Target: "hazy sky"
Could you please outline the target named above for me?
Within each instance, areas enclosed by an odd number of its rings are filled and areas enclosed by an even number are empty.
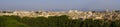
[[[58,10],[63,9],[69,9],[82,8],[118,8],[119,10],[120,6],[120,0],[0,0],[0,7],[1,9],[0,10],[39,10],[43,9],[47,10],[54,9],[60,9]]]

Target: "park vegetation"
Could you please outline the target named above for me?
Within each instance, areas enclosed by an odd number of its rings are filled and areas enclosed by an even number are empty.
[[[63,15],[61,16],[56,16],[42,17],[26,17],[12,16],[0,16],[0,27],[120,27],[120,20],[111,21],[111,20],[98,19],[92,20],[94,19],[84,19],[86,20],[78,19],[75,20],[69,19],[69,16]]]

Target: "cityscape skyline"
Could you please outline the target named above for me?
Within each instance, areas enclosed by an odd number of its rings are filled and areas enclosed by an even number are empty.
[[[0,27],[120,27],[120,0],[0,0]]]

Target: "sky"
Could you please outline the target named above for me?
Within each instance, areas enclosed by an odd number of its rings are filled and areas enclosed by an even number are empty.
[[[104,10],[106,8],[110,8],[112,10],[113,9],[120,10],[120,0],[0,0],[0,10],[64,10],[75,9],[79,9],[83,8],[81,9],[86,8],[95,8],[92,10]],[[86,10],[88,9],[83,9]]]

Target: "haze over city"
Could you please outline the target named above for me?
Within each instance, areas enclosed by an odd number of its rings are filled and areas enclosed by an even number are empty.
[[[120,0],[0,0],[0,10],[33,10],[31,11],[35,10],[39,11],[37,10],[58,10],[56,11],[60,10],[58,11],[63,10],[68,10],[73,9],[86,10],[90,10],[87,8],[95,8],[92,10],[104,10],[105,8],[109,8],[111,11],[111,9],[114,10],[112,9],[119,10],[120,10]]]

